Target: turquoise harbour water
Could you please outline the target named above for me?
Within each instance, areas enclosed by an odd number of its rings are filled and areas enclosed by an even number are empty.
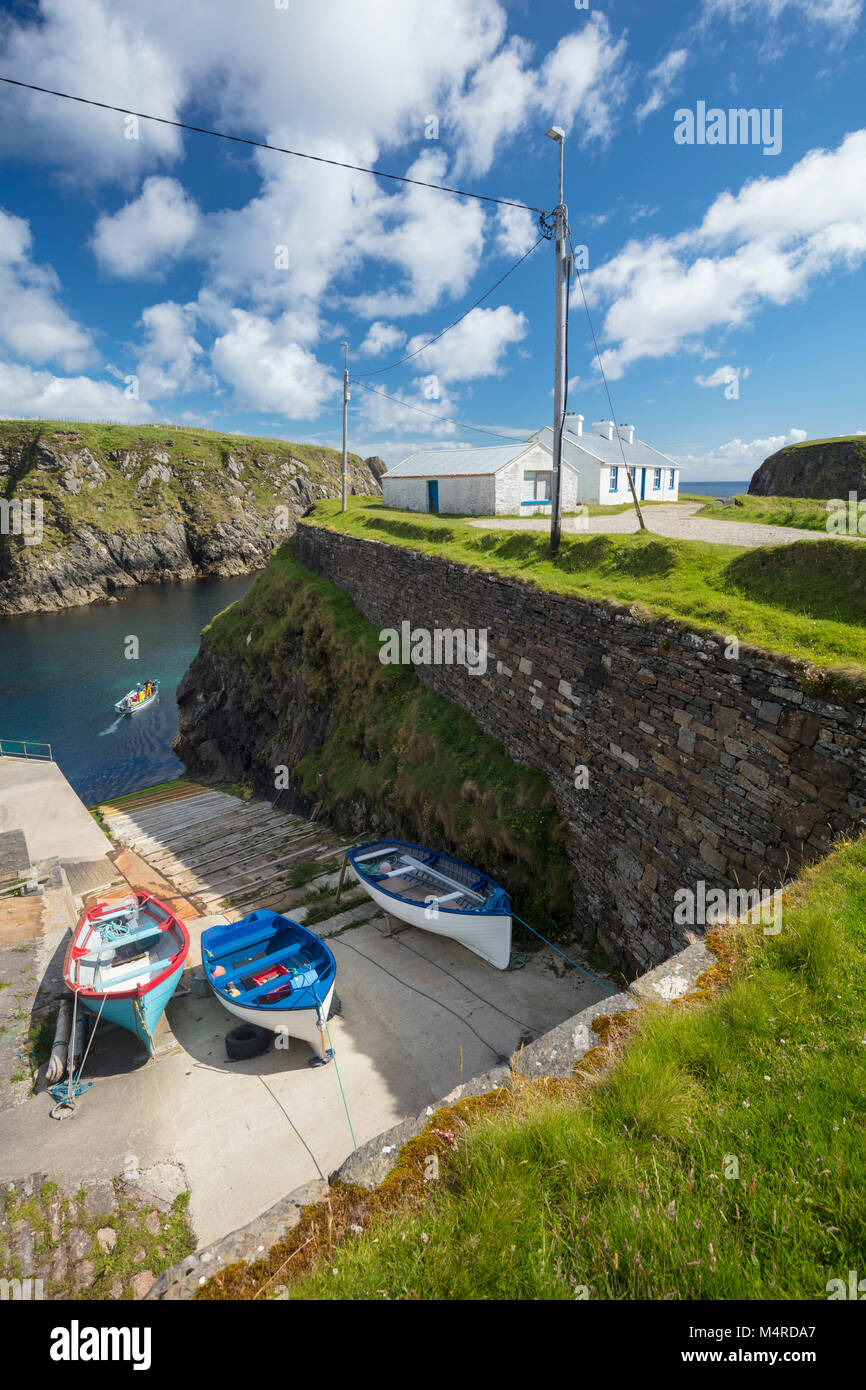
[[[184,769],[169,747],[177,728],[176,688],[199,647],[201,630],[213,617],[246,592],[255,576],[140,587],[114,604],[74,608],[57,613],[0,619],[0,737],[48,742],[64,775],[87,804],[179,775]],[[137,714],[118,718],[112,704],[147,675],[160,680],[159,701]],[[127,659],[124,654],[129,636],[138,637],[139,660]]]
[[[710,481],[703,480],[695,482],[680,482],[680,494],[697,494],[715,497],[728,497],[748,493],[749,480],[739,481]]]

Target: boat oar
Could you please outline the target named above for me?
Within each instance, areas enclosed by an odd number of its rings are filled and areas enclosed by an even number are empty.
[[[348,863],[348,854],[345,854],[343,860],[334,904],[339,905],[341,898],[343,883],[346,870]]]

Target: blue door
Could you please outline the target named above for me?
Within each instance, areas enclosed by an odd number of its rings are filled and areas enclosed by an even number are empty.
[[[641,471],[641,481],[640,496],[641,500],[645,500],[646,480],[647,469],[643,468]]]
[[[427,480],[427,496],[428,512],[434,513],[438,513],[439,508],[438,495],[438,480]]]

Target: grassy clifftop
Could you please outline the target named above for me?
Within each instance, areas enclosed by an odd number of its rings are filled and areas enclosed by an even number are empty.
[[[0,421],[0,500],[41,510],[38,537],[11,523],[0,537],[0,613],[42,610],[91,601],[135,584],[206,574],[238,574],[261,566],[312,501],[340,493],[342,464],[339,452],[315,446],[159,425],[114,425],[32,421]],[[377,490],[374,474],[356,455],[349,456],[349,487],[358,493]]]

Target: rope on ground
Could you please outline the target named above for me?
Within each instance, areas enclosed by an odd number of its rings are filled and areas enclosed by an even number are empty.
[[[615,995],[618,991],[605,984],[568,956],[561,949],[545,938],[532,927],[512,912],[514,919],[519,922],[543,942],[563,957],[569,963],[612,995]]]
[[[76,990],[73,1011],[72,1027],[70,1035],[73,1054],[69,1061],[68,1081],[62,1081],[50,1088],[49,1093],[56,1103],[51,1112],[52,1117],[59,1118],[54,1112],[64,1110],[73,1113],[76,1109],[75,1099],[93,1087],[92,1081],[82,1082],[81,1077],[104,1007],[106,996],[104,995],[86,1046],[83,1058],[79,1065],[77,1075],[74,1075],[74,1058],[75,1030],[77,1015],[78,993]]]
[[[353,1143],[354,1149],[357,1150],[358,1146],[351,1120],[343,1086],[337,1061],[336,1052],[331,1037],[327,1022],[327,1020],[324,1020],[324,1026],[333,1060],[343,1103],[349,1128]]]
[[[327,1038],[329,1051],[334,1064],[345,1112],[354,1148],[356,1151],[358,1147],[350,1116],[336,1055],[322,1003],[313,987],[312,992],[316,1003],[320,1026],[324,1031]]]

